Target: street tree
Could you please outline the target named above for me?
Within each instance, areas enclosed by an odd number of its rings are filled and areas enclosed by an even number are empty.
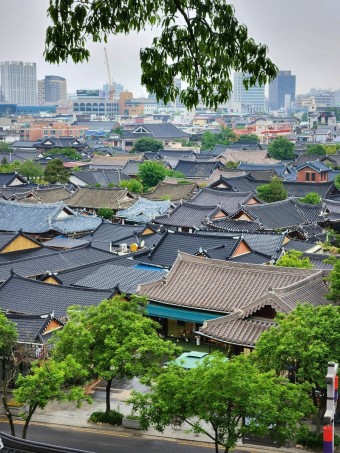
[[[270,427],[275,427],[273,431],[279,441],[293,438],[296,432],[297,422],[305,415],[311,412],[311,405],[306,396],[307,387],[290,384],[287,379],[278,376],[273,372],[260,373],[254,364],[247,358],[239,356],[228,361],[222,353],[216,353],[207,357],[195,368],[188,370],[171,365],[152,382],[151,391],[146,394],[134,392],[131,401],[134,411],[139,412],[141,425],[145,430],[152,424],[157,430],[163,432],[166,426],[187,424],[191,427],[191,431],[197,434],[203,433],[213,441],[217,453],[220,445],[226,453],[231,451],[244,433],[251,433],[263,436],[271,432]],[[245,417],[249,422],[244,424]]]
[[[340,259],[336,259],[335,261],[334,259],[334,265],[333,269],[330,273],[329,278],[328,276],[329,282],[329,291],[327,295],[327,298],[333,301],[338,304],[339,304],[340,300]]]
[[[157,333],[158,324],[144,315],[146,299],[132,295],[131,300],[126,300],[122,294],[110,300],[103,300],[99,306],[81,307],[71,307],[68,311],[68,322],[62,331],[56,333],[53,355],[58,361],[72,358],[90,375],[95,375],[106,381],[106,412],[110,412],[110,392],[113,379],[118,378],[131,379],[135,377],[140,378],[143,382],[147,382],[159,372],[163,361],[174,356],[179,350],[172,342],[162,340]]]
[[[47,163],[44,174],[44,177],[47,182],[52,184],[59,183],[63,184],[68,182],[69,178],[69,170],[63,166],[63,163],[61,159],[52,159],[51,161]]]
[[[268,146],[268,153],[269,157],[280,160],[294,160],[295,158],[294,148],[294,144],[284,137],[280,136],[273,140]]]
[[[257,191],[260,198],[264,201],[268,203],[284,200],[288,197],[288,193],[284,187],[282,182],[280,178],[274,175],[270,183],[261,185],[257,187]]]
[[[211,150],[218,144],[228,145],[233,142],[237,141],[237,137],[235,133],[230,128],[226,127],[221,127],[220,132],[215,134],[209,131],[204,132],[201,139],[201,150],[203,151],[207,150]]]
[[[4,141],[0,141],[0,153],[7,153],[11,151],[12,151],[12,149],[9,143],[8,143]]]
[[[6,372],[2,376],[0,380],[1,385],[2,403],[6,413],[6,416],[9,422],[12,436],[15,436],[15,427],[8,403],[8,390],[10,386],[14,382],[16,371],[14,364],[15,355],[14,351],[18,336],[17,332],[16,325],[8,319],[2,311],[0,311],[0,354],[3,358],[3,361],[7,360],[8,365]]]
[[[293,250],[289,250],[283,255],[279,258],[275,265],[278,266],[288,267],[299,268],[304,268],[306,269],[313,268],[313,266],[308,257],[306,258],[303,257],[303,253],[301,251]]]
[[[160,163],[153,161],[146,161],[139,165],[137,177],[139,178],[145,190],[147,190],[152,187],[156,186],[160,181],[164,180],[167,174],[166,168]]]
[[[315,192],[310,192],[303,197],[299,199],[302,203],[310,204],[314,204],[315,205],[321,203],[321,198],[319,194]]]
[[[21,437],[26,438],[27,430],[32,417],[37,408],[44,409],[49,402],[54,401],[73,401],[79,407],[83,399],[90,400],[85,395],[83,388],[79,386],[69,385],[70,376],[79,375],[83,372],[78,364],[74,361],[69,360],[59,363],[50,359],[39,363],[37,362],[32,364],[29,374],[25,375],[19,374],[16,383],[16,389],[12,392],[16,402],[23,404],[28,406],[28,414],[24,416],[25,420]]]
[[[262,334],[256,344],[255,352],[252,356],[262,371],[275,370],[278,374],[286,370],[292,370],[295,375],[294,380],[299,383],[307,382],[313,385],[311,394],[315,406],[319,408],[319,415],[318,419],[320,422],[325,406],[326,397],[325,386],[325,378],[328,361],[340,362],[340,345],[338,331],[340,324],[340,306],[326,305],[315,307],[308,304],[298,305],[290,314],[278,314],[275,319],[277,325]],[[316,395],[322,394],[321,400]]]
[[[151,138],[145,137],[137,140],[134,144],[132,151],[133,153],[146,152],[156,152],[163,148],[163,146],[162,141]]]
[[[47,13],[52,23],[46,30],[45,60],[54,64],[71,59],[76,63],[88,60],[90,53],[87,42],[90,38],[94,42],[107,42],[109,36],[145,30],[151,27],[156,31],[151,46],[140,50],[141,68],[142,72],[141,81],[148,91],[154,94],[166,104],[179,96],[182,103],[189,109],[197,105],[200,101],[205,105],[215,108],[229,99],[232,91],[231,72],[235,70],[248,75],[243,83],[246,87],[265,84],[276,76],[277,68],[267,56],[268,50],[265,45],[256,43],[248,34],[247,26],[239,23],[234,14],[234,7],[225,0],[138,0],[134,2],[123,0],[99,2],[94,0],[67,1],[51,0]],[[181,91],[176,87],[174,79],[178,76],[188,86]]]

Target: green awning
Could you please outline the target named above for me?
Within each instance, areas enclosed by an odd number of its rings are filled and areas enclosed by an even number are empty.
[[[225,314],[221,314],[209,312],[205,312],[197,310],[192,310],[175,307],[167,306],[154,303],[149,303],[147,306],[147,315],[151,316],[163,318],[179,320],[189,322],[202,323],[205,321],[223,316]]]

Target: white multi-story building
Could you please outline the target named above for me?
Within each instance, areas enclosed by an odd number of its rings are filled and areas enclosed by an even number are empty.
[[[15,61],[6,61],[0,63],[1,84],[1,88],[5,101],[23,106],[26,105],[37,105],[37,84],[36,63],[31,63]]]
[[[265,112],[265,86],[257,86],[249,87],[247,91],[243,83],[244,79],[249,75],[236,72],[234,74],[233,98],[233,102],[241,104],[242,110],[250,113],[259,112]]]

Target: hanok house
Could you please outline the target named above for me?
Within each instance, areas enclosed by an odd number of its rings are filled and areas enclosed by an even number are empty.
[[[27,180],[15,172],[10,172],[12,173],[0,173],[0,186],[3,187],[10,187],[20,185],[27,183]]]
[[[183,184],[179,184],[169,183],[162,181],[150,192],[143,194],[144,198],[151,200],[159,201],[163,200],[168,199],[172,202],[179,202],[182,200],[189,200],[197,189],[197,185],[195,183]]]
[[[307,161],[306,163],[301,165],[296,168],[297,174],[297,181],[302,182],[312,182],[316,183],[327,182],[329,173],[331,170],[330,168],[321,162],[317,161]]]
[[[178,258],[167,276],[157,281],[139,286],[137,294],[147,296],[149,301],[147,308],[147,313],[162,325],[161,333],[166,336],[180,338],[191,341],[199,334],[204,342],[219,342],[230,348],[233,353],[250,350],[258,337],[254,336],[251,343],[237,341],[248,326],[247,324],[233,337],[206,331],[208,326],[219,325],[230,316],[239,313],[246,316],[256,316],[272,323],[276,313],[280,311],[289,312],[299,303],[309,303],[316,306],[329,303],[326,298],[327,289],[322,271],[236,263],[193,256],[180,252]]]
[[[154,221],[154,223],[162,225],[173,231],[186,232],[191,233],[199,229],[210,220],[228,217],[227,213],[220,205],[208,206],[201,206],[188,202],[184,202],[177,205],[171,213],[163,216],[157,217]]]
[[[88,213],[95,214],[102,208],[107,208],[112,209],[114,215],[119,210],[131,206],[135,201],[134,196],[128,192],[128,190],[124,188],[98,188],[82,187],[77,189],[73,195],[67,200],[68,205],[72,208]]]

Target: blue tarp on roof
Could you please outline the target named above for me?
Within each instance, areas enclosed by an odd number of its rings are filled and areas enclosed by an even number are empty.
[[[162,317],[160,318],[174,319],[189,322],[202,323],[206,321],[220,317],[226,315],[216,313],[199,311],[197,310],[189,310],[181,308],[167,306],[154,303],[150,302],[147,306],[147,313],[149,316]]]

